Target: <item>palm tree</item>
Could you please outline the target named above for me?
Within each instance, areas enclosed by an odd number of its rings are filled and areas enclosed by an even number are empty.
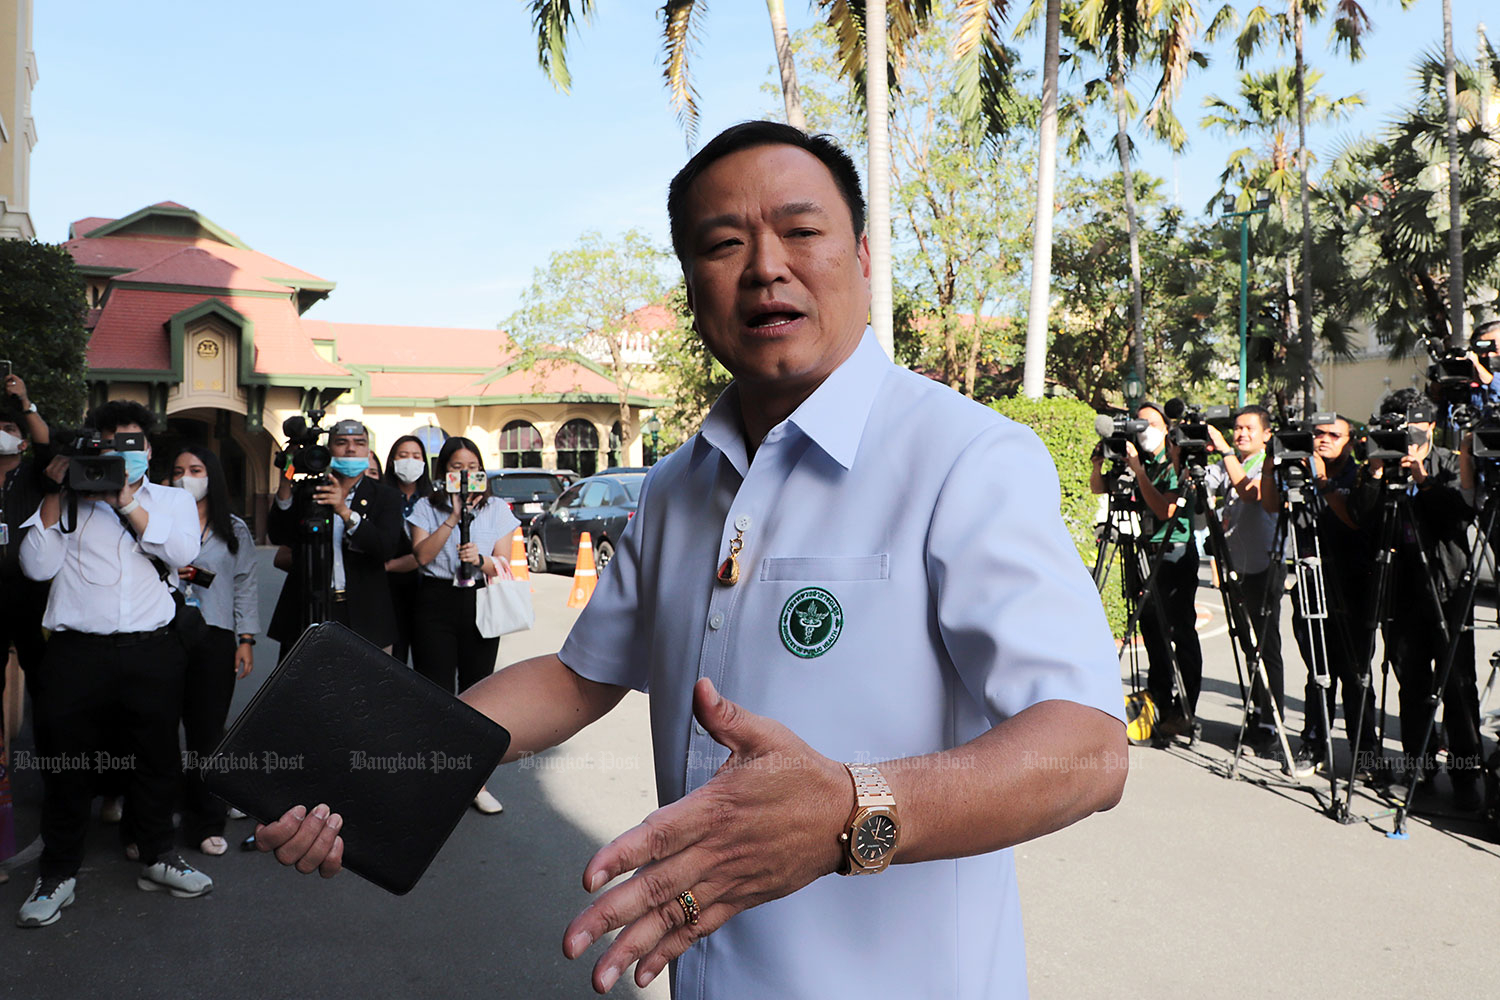
[[[1453,40],[1451,0],[1443,0],[1442,7],[1444,47],[1444,84],[1448,167],[1449,221],[1448,246],[1450,274],[1449,290],[1450,298],[1449,313],[1450,317],[1448,347],[1464,345],[1465,305],[1463,270],[1462,210],[1460,196],[1460,162],[1458,138],[1457,83]]]
[[[1295,51],[1295,79],[1297,95],[1297,164],[1299,177],[1302,232],[1302,260],[1300,290],[1297,312],[1305,372],[1303,387],[1304,405],[1309,413],[1313,408],[1313,347],[1311,267],[1313,235],[1308,177],[1308,164],[1304,42],[1305,23],[1308,18],[1317,19],[1326,11],[1326,0],[1285,0],[1286,8],[1275,15],[1259,4],[1249,11],[1236,44],[1240,69],[1267,41],[1274,40],[1278,47],[1290,43]],[[1337,12],[1331,34],[1335,48],[1346,48],[1351,61],[1357,61],[1363,54],[1361,39],[1371,22],[1357,0],[1337,0]],[[1401,0],[1404,7],[1415,0]]]
[[[1304,68],[1299,88],[1296,69],[1282,66],[1267,72],[1241,73],[1238,103],[1211,94],[1204,100],[1207,111],[1199,125],[1232,136],[1258,137],[1259,147],[1246,146],[1233,151],[1220,178],[1221,188],[1209,204],[1209,209],[1232,188],[1237,189],[1236,210],[1249,209],[1261,192],[1268,195],[1276,202],[1282,226],[1289,226],[1293,193],[1305,193],[1303,148],[1292,146],[1289,133],[1295,125],[1344,118],[1364,101],[1358,94],[1332,99],[1316,94],[1308,98],[1323,76],[1319,71]],[[1283,312],[1285,342],[1289,350],[1311,326],[1311,313],[1300,307],[1292,256],[1283,258],[1286,308]],[[1304,250],[1304,260],[1312,260],[1312,255]]]
[[[1069,7],[1063,24],[1080,49],[1091,53],[1105,65],[1105,79],[1091,81],[1084,86],[1087,99],[1108,91],[1113,100],[1116,122],[1115,144],[1122,175],[1130,259],[1132,328],[1130,354],[1133,368],[1144,378],[1146,373],[1143,306],[1138,219],[1130,158],[1129,120],[1136,108],[1126,86],[1126,77],[1145,51],[1159,66],[1162,73],[1145,123],[1175,151],[1185,146],[1186,136],[1171,106],[1191,65],[1206,65],[1207,59],[1194,49],[1200,16],[1193,0],[1092,0]],[[1215,16],[1210,32],[1233,16],[1227,4]]]

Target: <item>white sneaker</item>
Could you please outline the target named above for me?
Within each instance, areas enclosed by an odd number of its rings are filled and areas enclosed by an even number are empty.
[[[138,888],[147,891],[157,891],[167,888],[175,898],[194,898],[205,894],[212,890],[213,882],[207,875],[193,868],[176,853],[164,856],[154,864],[144,867],[137,881]]]
[[[484,814],[489,815],[497,814],[503,811],[503,804],[486,789],[482,788],[474,798],[473,804],[477,810]]]
[[[72,904],[75,899],[76,878],[70,877],[63,879],[37,879],[33,891],[20,908],[17,918],[17,925],[21,927],[42,927],[56,922],[59,918],[61,909]]]

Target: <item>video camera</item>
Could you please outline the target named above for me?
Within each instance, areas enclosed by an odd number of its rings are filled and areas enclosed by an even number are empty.
[[[1318,412],[1301,421],[1287,420],[1273,433],[1272,452],[1273,461],[1290,463],[1310,460],[1314,453],[1314,433],[1317,426],[1331,424],[1339,419],[1336,413]]]
[[[1129,418],[1123,415],[1100,414],[1096,417],[1094,427],[1096,432],[1101,439],[1100,451],[1103,457],[1116,466],[1121,465],[1127,460],[1126,444],[1138,444],[1139,434],[1147,428],[1148,421]]]
[[[326,412],[320,408],[285,419],[282,426],[283,433],[287,440],[286,448],[274,458],[276,467],[285,471],[290,464],[291,473],[298,476],[323,476],[332,463],[332,455],[327,447],[318,442],[328,432],[319,425]]]
[[[1491,463],[1500,462],[1500,407],[1492,405],[1484,408],[1472,423],[1473,444],[1472,453],[1475,460],[1485,460]]]
[[[1208,450],[1211,444],[1209,429],[1210,424],[1228,427],[1231,423],[1231,412],[1229,406],[1219,405],[1204,407],[1184,405],[1181,415],[1170,434],[1170,443],[1178,449],[1182,466],[1186,469],[1201,471],[1206,467]]]
[[[112,438],[104,438],[97,429],[85,429],[58,435],[61,443],[57,453],[70,459],[66,487],[74,492],[84,494],[101,494],[118,492],[126,488],[125,462],[120,452],[146,450],[146,434],[139,432],[117,432]]]

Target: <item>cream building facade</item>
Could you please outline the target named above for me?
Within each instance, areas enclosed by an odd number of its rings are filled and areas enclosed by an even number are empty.
[[[32,45],[33,0],[0,0],[0,71],[0,238],[33,240],[35,231],[29,212],[30,158],[37,141],[37,132],[31,112],[31,95],[38,79],[38,69]]]

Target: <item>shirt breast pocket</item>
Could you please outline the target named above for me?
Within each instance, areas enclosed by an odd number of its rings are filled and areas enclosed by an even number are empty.
[[[853,582],[858,581],[881,581],[889,579],[889,555],[884,553],[864,556],[764,558],[759,572],[761,581]]]

